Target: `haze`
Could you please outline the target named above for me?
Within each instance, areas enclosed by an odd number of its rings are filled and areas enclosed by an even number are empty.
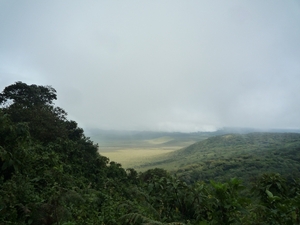
[[[298,0],[280,1],[267,0],[197,1],[93,1],[59,0],[49,1],[31,1],[1,0],[0,8],[0,90],[18,80],[29,84],[50,85],[57,90],[58,98],[56,104],[67,111],[70,119],[77,121],[81,127],[106,129],[127,130],[180,131],[185,132],[214,130],[223,127],[284,128],[300,129],[300,4]]]

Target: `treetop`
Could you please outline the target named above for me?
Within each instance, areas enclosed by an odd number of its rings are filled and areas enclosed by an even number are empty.
[[[30,85],[27,85],[27,84],[20,81],[16,82],[16,83],[6,87],[0,95],[0,104],[3,105],[12,103],[13,104],[19,104],[23,105],[27,107],[41,105],[50,105],[54,102],[52,101],[57,99],[56,90],[50,86],[43,86],[34,84]]]

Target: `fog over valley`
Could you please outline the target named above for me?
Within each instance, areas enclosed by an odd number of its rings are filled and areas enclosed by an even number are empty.
[[[2,0],[0,4],[0,90],[19,80],[28,84],[50,85],[57,90],[58,99],[55,104],[67,111],[69,118],[78,122],[79,126],[86,129],[154,131],[177,131],[184,132],[213,131],[227,127],[244,127],[264,129],[300,129],[300,91],[300,3],[296,1],[250,1],[244,0],[222,1],[124,1],[80,1],[76,0],[56,1],[30,1]]]
[[[0,224],[23,225],[66,225],[85,224],[134,225],[147,224],[216,225],[299,224],[300,218],[300,35],[300,1],[246,0],[179,0],[123,1],[67,0],[35,1],[0,0],[0,216]]]

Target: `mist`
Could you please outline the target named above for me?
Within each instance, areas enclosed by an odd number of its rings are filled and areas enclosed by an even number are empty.
[[[211,131],[225,127],[246,127],[268,129],[282,128],[291,129],[300,129],[300,63],[300,3],[296,1],[246,1],[242,0],[230,1],[151,1],[147,2],[131,1],[57,1],[27,1],[5,0],[0,2],[0,90],[17,81],[21,81],[29,84],[50,85],[57,90],[58,98],[56,105],[66,110],[69,118],[78,122],[81,127],[88,128],[123,130],[180,131],[182,132]]]

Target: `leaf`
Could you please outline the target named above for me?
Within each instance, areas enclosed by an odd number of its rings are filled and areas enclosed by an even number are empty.
[[[271,192],[268,190],[266,190],[266,192],[268,196],[268,197],[273,198],[274,197],[272,193],[273,192]]]

